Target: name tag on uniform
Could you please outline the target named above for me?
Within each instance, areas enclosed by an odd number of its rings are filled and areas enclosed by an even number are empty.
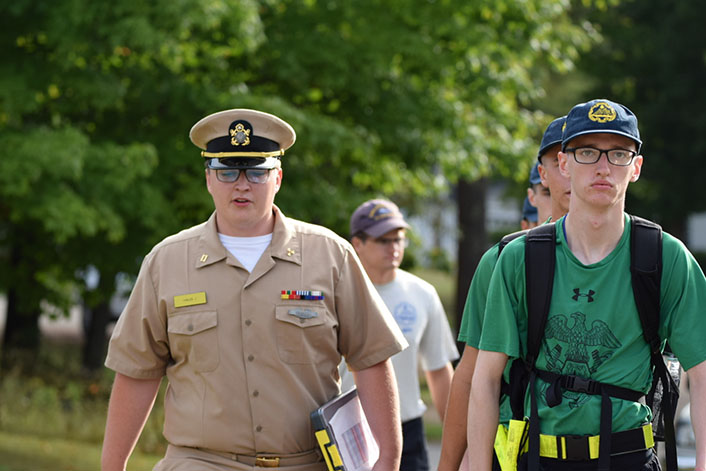
[[[174,296],[174,306],[175,308],[195,305],[204,304],[206,303],[206,292],[198,292],[189,294]]]

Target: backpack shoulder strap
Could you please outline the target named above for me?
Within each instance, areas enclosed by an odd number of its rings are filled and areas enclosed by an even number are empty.
[[[506,235],[502,237],[502,238],[498,244],[498,257],[507,244],[509,244],[513,240],[527,233],[529,230],[521,230]]]
[[[529,367],[533,368],[538,355],[546,324],[551,299],[555,267],[556,234],[555,223],[549,223],[534,228],[527,233],[525,253],[526,296],[528,313],[527,354],[526,361]]]
[[[631,215],[631,275],[633,292],[645,339],[650,347],[655,379],[648,398],[648,405],[652,406],[653,398],[658,381],[662,384],[661,406],[664,412],[663,416],[666,457],[666,470],[676,471],[678,467],[674,423],[674,416],[676,408],[676,399],[672,403],[673,391],[678,391],[678,387],[669,374],[660,350],[661,344],[659,333],[662,262],[662,228],[656,223]]]
[[[633,292],[643,329],[643,334],[650,347],[652,355],[659,354],[661,343],[658,335],[660,312],[660,292],[662,265],[662,230],[659,225],[650,221],[631,215],[631,272]]]
[[[540,427],[536,394],[536,374],[535,365],[544,334],[551,299],[555,267],[556,252],[556,230],[554,222],[536,227],[528,232],[526,239],[525,251],[526,298],[528,314],[527,351],[524,365],[525,371],[528,375],[528,385],[530,397],[530,416],[528,436],[528,442],[530,453],[528,464],[528,470],[533,471],[539,470]]]

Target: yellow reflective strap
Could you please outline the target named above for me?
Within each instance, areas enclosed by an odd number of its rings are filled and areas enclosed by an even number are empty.
[[[553,458],[559,458],[558,453],[557,446],[557,436],[544,435],[540,434],[540,456],[544,457]],[[564,452],[562,457],[559,457],[565,460],[565,442],[564,437],[559,437],[562,442],[562,447],[561,447]]]
[[[645,440],[645,444],[647,448],[653,448],[655,444],[653,431],[651,423],[642,426],[644,438]]]
[[[598,459],[599,455],[600,436],[596,435],[597,436],[589,436],[588,439],[589,449],[589,453],[590,459]]]
[[[566,437],[540,434],[540,456],[548,458],[561,459],[567,459],[566,446]],[[588,440],[589,454],[590,459],[595,459],[599,458],[600,439],[599,435],[583,437]],[[643,433],[645,449],[654,447],[654,437],[651,423],[641,427]],[[561,456],[559,456],[560,450],[557,449],[557,440],[561,441]]]
[[[528,448],[528,440],[525,440],[524,446],[520,450],[520,445],[524,439],[529,424],[528,420],[510,420],[508,431],[508,441],[513,444],[515,460],[521,453],[527,452]]]
[[[540,434],[540,456],[550,458],[567,460],[566,436],[555,436]],[[588,437],[590,459],[596,459],[599,455],[599,447],[600,437],[597,435]],[[557,447],[557,439],[561,440],[561,456],[559,456],[559,451]]]
[[[502,424],[499,423],[494,443],[494,449],[500,466],[502,471],[514,471],[516,468],[516,461],[513,468],[512,462],[508,463],[507,457],[508,435],[508,429]]]
[[[524,444],[523,450],[519,450],[526,432],[528,422],[521,420],[510,420],[507,428],[500,424],[496,433],[495,448],[496,453],[502,471],[517,471],[517,461],[521,451],[526,453],[527,447],[527,443]]]
[[[556,437],[552,435],[539,435],[539,456],[542,456],[546,458],[558,458],[558,451],[556,448]],[[561,446],[562,450],[565,449],[563,437],[559,437],[561,438]]]

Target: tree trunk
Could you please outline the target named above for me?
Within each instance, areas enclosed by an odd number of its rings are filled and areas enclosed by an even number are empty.
[[[17,289],[10,287],[7,292],[7,299],[6,320],[2,346],[1,371],[5,371],[9,368],[15,366],[30,366],[36,356],[40,341],[40,333],[38,324],[39,312],[38,304],[34,312],[21,312],[19,306]]]
[[[84,305],[85,327],[85,340],[83,348],[82,364],[85,370],[92,372],[101,368],[105,359],[107,343],[106,331],[110,316],[110,307],[109,302],[103,301],[93,308]]]
[[[481,179],[471,183],[463,180],[459,181],[457,191],[457,199],[459,230],[458,255],[457,264],[458,268],[456,298],[456,331],[459,332],[464,307],[471,280],[481,257],[487,248],[487,241],[485,224],[486,180]],[[459,351],[463,351],[465,344],[459,343]]]
[[[107,349],[107,341],[106,330],[111,318],[110,303],[110,299],[115,290],[115,274],[111,273],[107,274],[101,273],[97,290],[100,300],[94,306],[90,306],[84,303],[84,314],[85,338],[82,362],[83,366],[89,373],[100,369],[103,365]]]
[[[20,359],[16,357],[36,354],[40,341],[40,334],[38,322],[40,311],[39,301],[29,295],[31,290],[20,288],[33,286],[35,282],[31,278],[31,269],[22,264],[23,258],[21,254],[21,248],[11,243],[10,248],[10,269],[13,276],[7,289],[7,298],[6,321],[2,345],[2,366],[8,366]]]

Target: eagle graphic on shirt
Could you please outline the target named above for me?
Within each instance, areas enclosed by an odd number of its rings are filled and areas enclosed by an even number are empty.
[[[556,373],[590,378],[600,365],[610,358],[621,344],[612,332],[606,323],[600,320],[594,320],[589,329],[586,324],[586,315],[580,312],[571,313],[568,320],[563,313],[548,317],[543,344],[547,362],[546,370]],[[570,391],[564,391],[563,396],[570,399],[570,407],[577,407],[587,399],[586,395]]]

